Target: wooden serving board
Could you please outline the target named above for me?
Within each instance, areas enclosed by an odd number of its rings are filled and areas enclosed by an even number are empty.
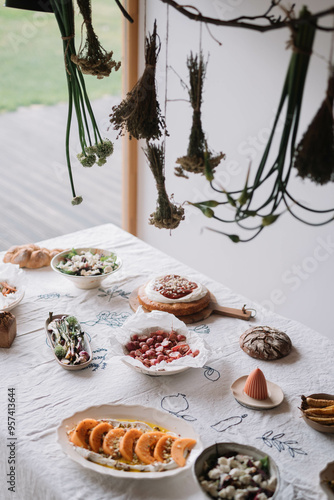
[[[221,306],[217,304],[215,296],[210,292],[210,297],[211,299],[209,305],[205,308],[197,313],[192,314],[184,316],[177,316],[180,320],[187,324],[195,323],[206,319],[212,314],[216,314],[224,316],[231,317],[244,320],[249,320],[253,317],[252,310],[248,310],[244,308],[240,309],[233,308]],[[130,306],[136,312],[140,304],[138,298],[138,293],[139,287],[130,294],[129,300]],[[143,307],[144,312],[150,312]]]

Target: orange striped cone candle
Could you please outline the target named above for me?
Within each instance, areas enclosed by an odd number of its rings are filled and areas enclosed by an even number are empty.
[[[266,379],[262,371],[258,368],[255,368],[249,375],[246,381],[244,388],[244,393],[250,397],[259,400],[263,400],[268,398],[268,394],[267,385]]]

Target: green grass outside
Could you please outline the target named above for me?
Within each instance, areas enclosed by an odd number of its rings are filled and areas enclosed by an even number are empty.
[[[12,111],[22,106],[29,106],[35,104],[51,105],[61,102],[67,102],[67,87],[61,36],[56,20],[52,13],[42,13],[0,6],[0,24],[1,28],[0,45],[0,112]],[[121,13],[117,5],[109,0],[93,0],[93,26],[102,46],[108,51],[113,50],[115,60],[121,60],[122,42]],[[121,68],[116,72],[112,71],[109,77],[99,80],[95,77],[87,75],[85,79],[90,100],[96,99],[106,95],[121,95]],[[76,43],[77,51],[80,44],[80,35],[82,18],[76,7]]]

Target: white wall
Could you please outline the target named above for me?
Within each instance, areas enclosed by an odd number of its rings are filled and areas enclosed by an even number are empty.
[[[154,211],[156,196],[154,181],[142,153],[140,157],[139,178],[138,236],[144,240],[249,298],[271,308],[278,313],[297,320],[334,339],[332,316],[334,289],[334,236],[333,223],[316,228],[299,223],[286,213],[274,225],[267,228],[253,242],[235,244],[225,237],[203,228],[208,227],[232,233],[237,230],[206,218],[197,209],[186,207],[186,219],[170,236],[169,231],[150,227],[147,222],[149,214]],[[204,55],[210,54],[203,104],[203,124],[211,149],[226,152],[226,159],[219,168],[216,176],[226,189],[242,187],[248,166],[250,147],[256,154],[252,161],[255,169],[259,162],[269,127],[277,106],[291,52],[284,47],[290,35],[287,29],[263,34],[238,28],[210,27],[210,31],[223,45],[218,45],[203,26],[202,31]],[[191,107],[186,101],[168,102],[167,111],[167,123],[170,136],[167,140],[166,164],[167,192],[174,193],[176,202],[218,199],[203,176],[190,175],[190,180],[174,177],[175,158],[186,154],[191,122]],[[327,64],[317,53],[327,58],[330,50],[331,34],[318,31],[309,70],[299,131],[299,137],[304,132],[324,97],[327,80]],[[184,80],[188,80],[186,61],[190,51],[198,52],[200,24],[188,20],[170,7],[169,40],[168,55],[169,63]],[[191,1],[208,17],[233,18],[243,14],[262,13],[270,1],[257,0],[250,3],[243,0],[205,1]],[[166,5],[159,1],[147,0],[146,13],[147,30],[151,31],[156,17],[162,45],[157,74],[159,95],[162,109],[164,105]],[[293,180],[294,192],[299,199],[320,208],[333,207],[333,186],[316,187],[309,182]],[[168,71],[168,99],[187,99],[187,95],[174,72]],[[332,0],[297,2],[297,10],[305,2],[314,13],[332,5]],[[144,26],[144,0],[141,4],[141,26]],[[327,24],[332,25],[332,19],[327,19]],[[255,148],[249,144],[256,140]]]

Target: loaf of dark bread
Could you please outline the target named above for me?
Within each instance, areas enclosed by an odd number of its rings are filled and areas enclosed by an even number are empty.
[[[275,328],[267,326],[255,326],[247,330],[241,335],[239,340],[240,346],[248,355],[254,358],[264,360],[273,360],[281,358],[289,354],[291,350],[292,346],[291,340],[287,334]]]

